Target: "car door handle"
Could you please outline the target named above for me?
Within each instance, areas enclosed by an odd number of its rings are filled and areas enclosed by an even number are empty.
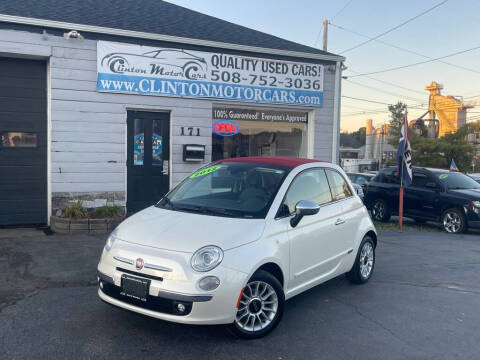
[[[340,225],[345,223],[345,220],[340,218],[338,218],[335,223],[335,225]]]

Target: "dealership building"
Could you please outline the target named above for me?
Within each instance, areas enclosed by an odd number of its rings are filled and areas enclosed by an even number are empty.
[[[118,204],[133,212],[152,204],[191,172],[214,160],[243,156],[279,156],[306,157],[338,162],[339,116],[343,57],[237,25],[159,0],[113,0],[68,2],[57,0],[1,0],[0,9],[0,225],[25,224],[48,224],[50,217],[75,200],[82,200],[85,207],[96,207],[106,204]]]

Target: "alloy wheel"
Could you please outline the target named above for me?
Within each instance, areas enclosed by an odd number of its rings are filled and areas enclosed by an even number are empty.
[[[381,201],[376,201],[372,209],[373,217],[378,220],[384,219],[383,218],[385,214],[385,204]]]
[[[360,273],[363,278],[366,279],[369,277],[372,271],[374,262],[374,250],[372,244],[369,242],[365,242],[364,246],[362,248],[360,256],[360,263],[359,261],[360,269]]]
[[[447,232],[452,233],[456,233],[460,230],[461,226],[461,218],[456,212],[450,211],[446,213],[445,213],[443,221],[444,228]]]
[[[277,293],[271,285],[263,281],[252,281],[247,284],[242,294],[235,320],[235,323],[242,329],[249,332],[255,332],[263,329],[270,325],[275,318],[278,308],[278,300]]]

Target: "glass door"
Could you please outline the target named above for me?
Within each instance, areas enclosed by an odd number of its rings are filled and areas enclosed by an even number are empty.
[[[128,138],[127,145],[128,149],[127,154],[127,213],[132,214],[156,203],[169,189],[169,137],[170,121],[168,113],[162,113],[129,111],[127,118],[127,134]]]

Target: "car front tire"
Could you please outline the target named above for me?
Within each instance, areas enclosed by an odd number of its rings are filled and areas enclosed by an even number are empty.
[[[388,222],[391,216],[390,211],[390,210],[386,201],[382,199],[377,199],[373,202],[372,209],[372,216],[374,220],[384,222]]]
[[[231,331],[235,336],[246,339],[254,339],[263,337],[272,331],[278,324],[283,316],[285,299],[283,288],[279,281],[271,274],[262,270],[258,270],[249,280],[242,293],[234,322],[229,327]]]
[[[463,213],[459,209],[453,208],[445,211],[442,215],[442,225],[444,229],[447,233],[451,233],[455,234],[464,233],[467,228],[467,222]]]
[[[350,271],[346,275],[349,281],[356,284],[363,284],[367,282],[372,275],[374,269],[375,263],[375,245],[373,239],[369,236],[365,236],[362,241],[358,250],[354,265]]]

